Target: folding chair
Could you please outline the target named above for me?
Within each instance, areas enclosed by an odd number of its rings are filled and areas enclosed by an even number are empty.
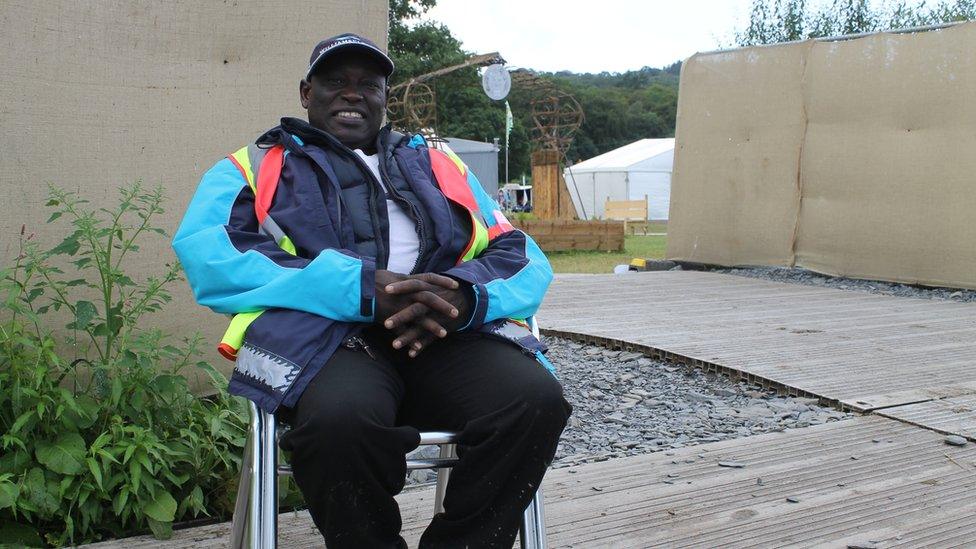
[[[277,545],[278,495],[278,475],[292,475],[290,465],[278,463],[278,423],[274,415],[259,410],[255,404],[249,401],[250,422],[232,524],[231,549],[275,549]],[[407,470],[432,469],[437,471],[434,512],[443,512],[443,501],[451,469],[459,461],[456,452],[457,432],[421,432],[421,445],[436,445],[440,447],[439,458],[407,459]],[[541,485],[524,512],[519,534],[522,549],[547,549],[542,491]],[[538,330],[534,318],[529,320],[534,334],[538,337]]]

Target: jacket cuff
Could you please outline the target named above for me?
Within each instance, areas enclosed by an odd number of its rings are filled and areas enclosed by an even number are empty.
[[[360,314],[364,317],[366,322],[370,322],[374,320],[375,298],[375,260],[367,257],[361,257],[360,294]]]
[[[459,281],[459,282],[468,286],[472,289],[474,300],[474,305],[472,308],[472,314],[468,322],[459,330],[475,330],[479,328],[484,324],[488,308],[488,292],[485,285],[468,279],[464,275],[468,274],[465,270],[459,270],[451,269],[445,272],[439,273]]]
[[[470,308],[471,314],[464,325],[458,328],[457,331],[463,331],[471,329],[472,324],[475,318],[479,301],[477,288],[469,283],[463,281],[459,281],[465,293]]]

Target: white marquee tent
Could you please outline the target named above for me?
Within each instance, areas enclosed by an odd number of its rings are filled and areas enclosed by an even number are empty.
[[[668,220],[671,178],[675,139],[669,138],[640,140],[579,163],[563,171],[565,180],[580,219],[602,219],[606,200],[638,200],[648,196],[648,218],[652,220]]]

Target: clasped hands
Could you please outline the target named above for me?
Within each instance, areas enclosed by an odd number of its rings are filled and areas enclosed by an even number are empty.
[[[392,344],[395,349],[408,349],[408,356],[415,357],[432,342],[458,329],[468,322],[471,314],[471,306],[466,289],[462,288],[459,282],[449,277],[432,273],[422,273],[414,275],[405,275],[385,270],[377,270],[375,277],[375,306],[374,317],[377,323],[396,334]]]

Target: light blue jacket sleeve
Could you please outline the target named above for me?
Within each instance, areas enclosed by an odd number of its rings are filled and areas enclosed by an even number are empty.
[[[223,159],[204,175],[173,240],[173,245],[198,303],[220,313],[242,313],[274,308],[283,308],[303,311],[340,321],[372,322],[375,274],[375,260],[343,249],[326,249],[311,259],[294,256],[281,249],[270,236],[259,234],[253,208],[254,195],[242,175],[229,159]]]

